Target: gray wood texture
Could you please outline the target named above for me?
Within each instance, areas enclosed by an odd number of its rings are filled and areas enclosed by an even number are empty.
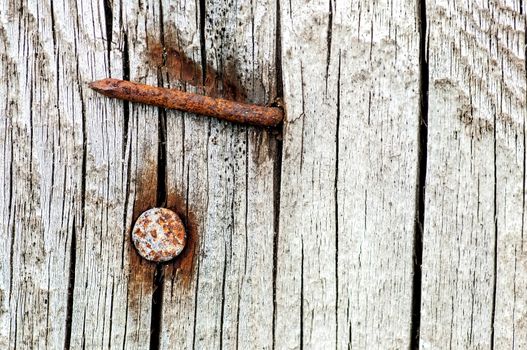
[[[521,0],[478,1],[406,0],[177,1],[0,0],[0,301],[0,349],[218,349],[445,349],[521,349],[527,347],[527,270],[524,238],[526,134],[525,6]],[[107,76],[265,105],[282,104],[286,111],[283,126],[271,129],[242,126],[201,116],[108,99],[90,90],[86,83]],[[182,256],[169,264],[157,265],[141,259],[130,242],[130,229],[141,212],[156,205],[174,209],[186,224],[189,242]]]
[[[284,100],[287,107],[287,117],[284,127],[280,221],[277,261],[277,339],[280,348],[408,348],[410,341],[412,282],[412,264],[414,228],[419,110],[419,31],[415,4],[402,1],[361,1],[354,3],[316,1],[306,4],[300,1],[282,5],[282,28],[284,87]]]
[[[423,348],[472,348],[519,349],[527,347],[526,318],[526,249],[524,241],[525,191],[525,116],[526,112],[525,35],[525,6],[522,2],[508,1],[489,2],[483,1],[427,1],[429,76],[428,148],[423,259],[421,326],[421,343]]]

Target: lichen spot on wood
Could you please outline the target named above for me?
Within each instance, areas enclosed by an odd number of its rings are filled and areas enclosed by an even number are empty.
[[[173,259],[179,255],[184,249],[186,241],[186,233],[185,228],[179,216],[174,212],[165,208],[152,208],[140,215],[135,224],[132,233],[132,241],[140,256],[150,261],[157,262],[165,262]]]

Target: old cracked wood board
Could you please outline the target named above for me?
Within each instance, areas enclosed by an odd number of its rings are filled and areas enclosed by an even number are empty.
[[[72,348],[167,349],[332,349],[444,349],[521,349],[527,346],[527,260],[525,231],[525,6],[522,1],[364,0],[354,1],[170,1],[0,1],[0,273],[0,349]],[[265,105],[284,100],[284,124],[274,130],[237,125],[200,116],[108,99],[94,93],[86,83],[107,76]],[[139,258],[130,241],[130,229],[141,212],[156,205],[174,209],[187,226],[189,242],[182,256],[172,263],[157,266]]]

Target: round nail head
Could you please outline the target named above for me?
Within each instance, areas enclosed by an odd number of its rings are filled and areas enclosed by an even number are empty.
[[[132,240],[139,254],[144,258],[150,261],[157,262],[166,262],[176,257],[182,252],[186,242],[186,234],[184,226],[178,215],[174,212],[165,208],[152,208],[142,213],[137,220],[132,231]]]

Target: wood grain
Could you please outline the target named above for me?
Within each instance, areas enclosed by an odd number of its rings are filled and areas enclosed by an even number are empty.
[[[113,75],[123,77],[123,49],[122,20],[119,8],[104,8],[103,3],[80,2],[48,3],[30,2],[19,7],[11,3],[1,7],[7,10],[3,19],[3,42],[7,49],[2,59],[3,76],[10,77],[10,82],[2,92],[3,100],[10,101],[9,118],[3,119],[2,148],[6,157],[3,166],[4,196],[7,200],[2,202],[2,232],[10,232],[3,249],[8,260],[2,269],[2,291],[11,317],[2,316],[2,341],[8,348],[103,347],[143,348],[149,344],[153,269],[140,262],[129,243],[129,231],[138,193],[156,198],[155,180],[153,190],[149,182],[142,186],[139,174],[144,171],[142,165],[155,164],[157,157],[157,125],[152,126],[138,112],[130,117],[121,102],[103,101],[87,88],[86,83],[101,76]]]
[[[51,348],[187,349],[192,348],[273,349],[324,348],[521,349],[527,347],[527,257],[525,239],[525,204],[526,134],[525,5],[521,0],[473,1],[429,0],[422,2],[403,0],[355,1],[326,0],[256,1],[24,1],[0,0],[0,197],[0,349]],[[106,99],[88,89],[87,83],[107,76],[244,102],[270,105],[284,98],[286,117],[283,129],[260,129],[149,106]],[[187,228],[188,244],[179,260],[160,266],[141,260],[130,243],[130,229],[141,212],[153,206],[167,206],[179,213]],[[424,216],[422,266],[419,271],[420,227]]]
[[[125,49],[127,45],[122,29],[127,21],[126,13],[117,7],[105,7],[100,2],[97,8],[93,8],[91,3],[72,4],[71,12],[61,13],[61,18],[77,18],[83,31],[78,37],[70,39],[76,46],[77,78],[82,86],[84,155],[83,162],[83,215],[85,222],[77,235],[71,332],[71,347],[99,348],[103,347],[144,348],[148,347],[150,336],[150,314],[154,266],[139,259],[130,242],[129,232],[136,212],[156,204],[156,177],[150,178],[151,167],[155,169],[157,160],[157,125],[152,123],[144,107],[127,107],[121,102],[104,100],[87,88],[87,83],[102,76],[113,76],[122,77],[126,74]],[[72,32],[65,27],[63,33]]]
[[[524,235],[525,193],[525,10],[521,1],[456,1],[427,1],[429,72],[430,70],[428,163],[426,189],[426,205],[423,258],[423,284],[421,326],[421,348],[524,348],[527,344],[525,324],[526,312],[526,275]]]
[[[159,347],[163,349],[180,348],[249,348],[270,349],[272,344],[273,304],[273,254],[275,206],[275,173],[279,162],[277,144],[272,131],[233,124],[175,111],[162,111],[160,115],[165,124],[166,156],[166,206],[173,208],[184,217],[190,233],[189,246],[181,260],[164,268]],[[275,42],[276,19],[273,2],[242,3],[207,1],[201,10],[196,2],[163,2],[144,11],[146,27],[139,27],[149,43],[146,54],[149,63],[143,72],[145,76],[163,86],[190,90],[251,103],[268,104],[276,97]]]
[[[276,347],[281,348],[408,348],[410,341],[413,238],[414,232],[419,110],[419,29],[415,4],[403,1],[358,2],[350,3],[328,1],[281,3],[284,86],[284,99],[287,109],[284,136],[277,280]]]
[[[0,131],[0,147],[2,154],[0,164],[0,228],[1,232],[0,255],[0,348],[46,348],[54,345],[63,346],[66,339],[66,322],[68,310],[68,280],[73,235],[82,225],[80,198],[82,143],[79,86],[75,83],[67,90],[58,91],[56,87],[75,75],[75,66],[67,62],[67,56],[57,42],[50,8],[34,2],[17,6],[10,2],[2,2],[0,6],[0,75],[3,81],[0,87],[1,112]]]

